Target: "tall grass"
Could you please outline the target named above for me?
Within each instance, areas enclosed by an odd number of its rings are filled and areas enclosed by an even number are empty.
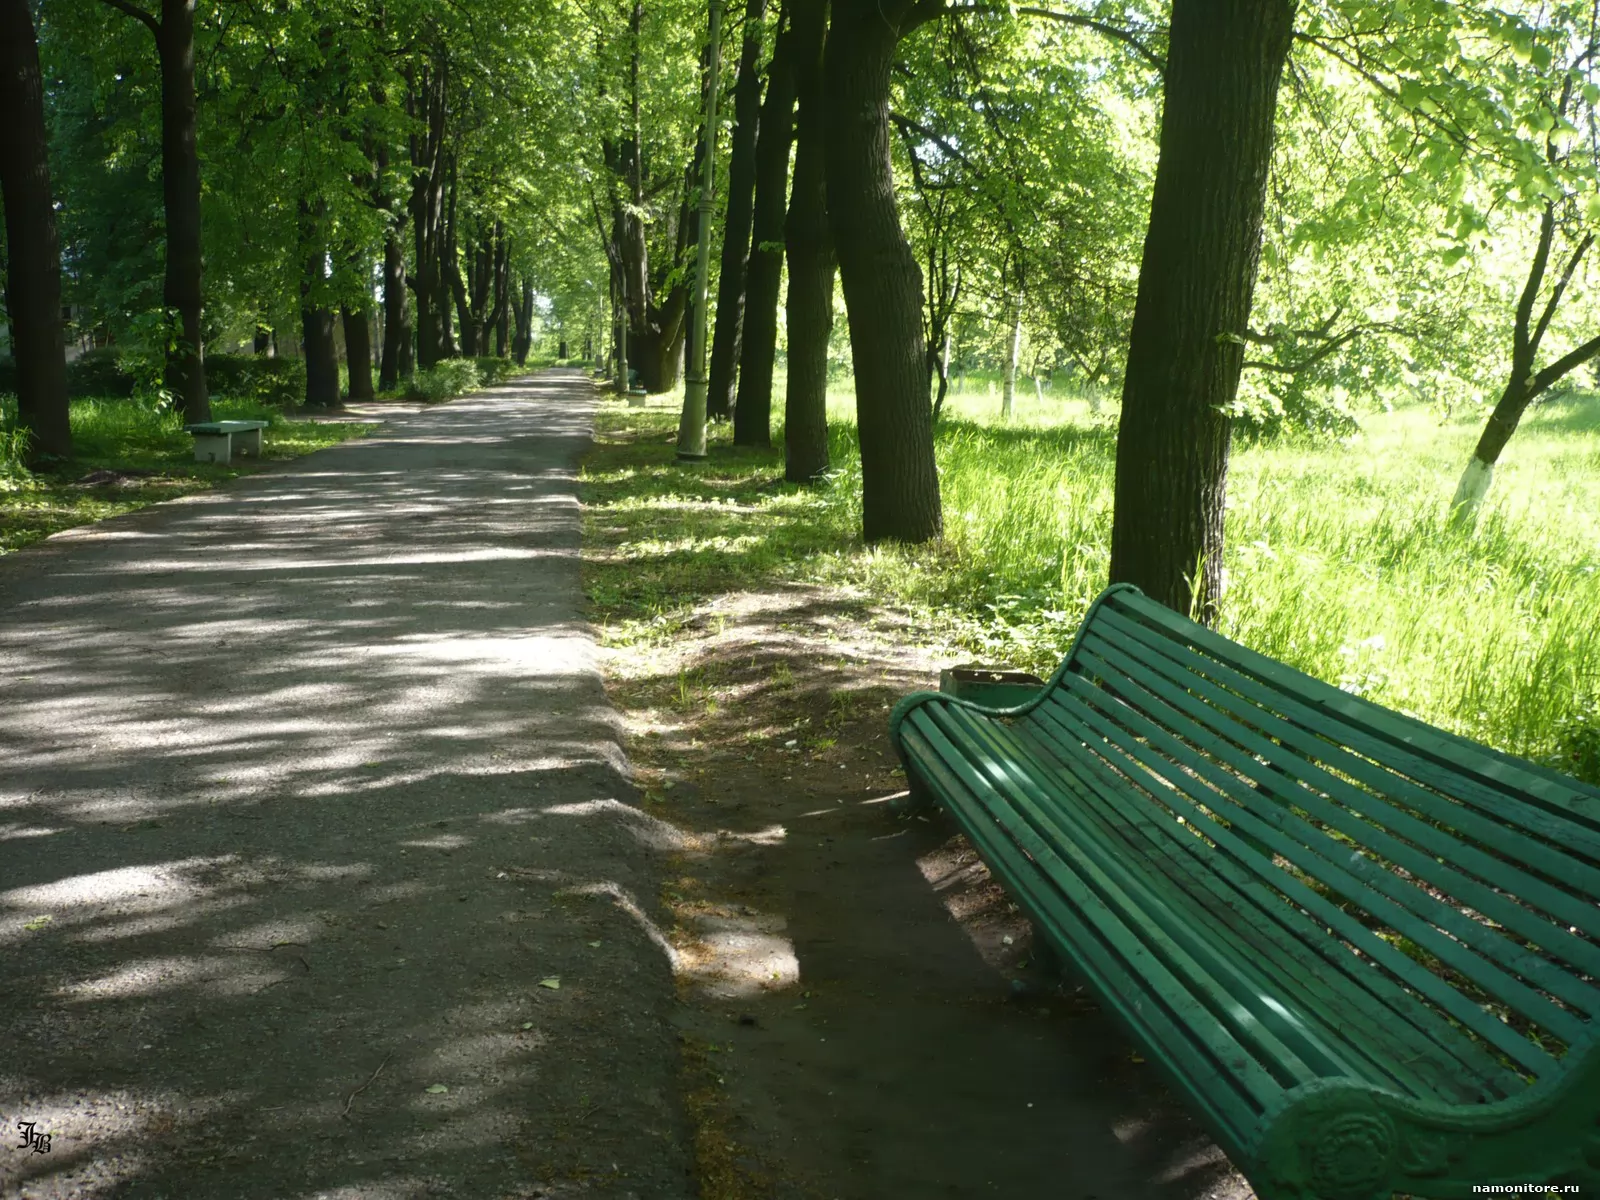
[[[1424,408],[1374,415],[1360,434],[1340,442],[1279,442],[1236,446],[1230,471],[1222,632],[1314,675],[1452,730],[1600,781],[1600,396],[1579,396],[1532,411],[1510,445],[1476,531],[1451,530],[1446,507],[1484,415],[1476,410],[1447,418]],[[632,546],[634,578],[652,557],[673,565],[673,587],[693,591],[697,556],[723,577],[760,570],[816,581],[850,583],[916,614],[919,628],[980,658],[1046,671],[1060,660],[1088,603],[1105,584],[1109,562],[1115,414],[1096,398],[1058,392],[1039,403],[1029,381],[1008,424],[984,385],[949,400],[936,439],[946,533],[936,546],[864,548],[859,541],[859,459],[848,396],[831,403],[834,476],[822,490],[739,486],[759,460],[725,460],[726,485],[704,474],[697,480],[662,460],[655,490],[636,488],[627,503],[659,506],[666,489],[677,507],[651,539]],[[684,522],[696,504],[717,504],[719,487],[740,511],[700,528]],[[670,420],[618,409],[617,421]]]

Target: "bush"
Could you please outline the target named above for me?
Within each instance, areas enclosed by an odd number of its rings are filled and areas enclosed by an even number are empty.
[[[208,356],[205,361],[208,389],[213,397],[227,397],[277,407],[292,407],[302,402],[306,386],[304,361],[300,359],[247,355],[217,355]]]
[[[474,361],[483,385],[488,386],[517,373],[521,370],[512,358],[489,357],[477,357]]]
[[[103,347],[90,350],[66,364],[68,394],[73,398],[127,398],[133,396],[137,385],[136,375],[123,361],[123,357],[118,347]]]
[[[426,370],[419,371],[408,381],[405,391],[405,399],[427,402],[442,402],[470,392],[480,386],[479,367],[470,359],[447,359]]]

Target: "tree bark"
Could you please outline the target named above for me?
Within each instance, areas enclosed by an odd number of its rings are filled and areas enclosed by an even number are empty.
[[[1533,310],[1547,274],[1556,225],[1553,206],[1547,203],[1541,218],[1540,235],[1514,318],[1512,359],[1509,378],[1487,422],[1451,502],[1451,526],[1470,529],[1476,522],[1479,509],[1492,481],[1495,466],[1530,404],[1553,384],[1600,353],[1600,337],[1590,339],[1539,371],[1535,371],[1540,346],[1570,281],[1595,238],[1587,233],[1573,248],[1548,297],[1539,319],[1534,323]]]
[[[795,92],[792,26],[786,22],[779,32],[769,68],[768,90],[759,118],[751,248],[746,279],[746,296],[734,415],[734,444],[767,448],[771,443],[772,382],[777,330],[777,306],[782,277],[784,225],[786,215]]]
[[[332,311],[324,307],[316,307],[308,303],[303,305],[301,314],[307,384],[305,401],[306,407],[338,408],[340,403],[338,367],[334,330],[334,317]]]
[[[867,0],[836,0],[824,59],[827,100],[826,165],[828,207],[849,320],[857,399],[863,481],[863,532],[867,541],[895,540],[916,543],[940,536],[942,520],[927,387],[920,270],[899,223],[890,153],[889,93],[895,49],[911,6]]]
[[[194,33],[195,0],[164,0],[157,40],[162,82],[162,172],[167,244],[163,303],[176,316],[177,336],[168,346],[165,382],[178,398],[187,421],[204,422],[211,418],[203,361],[202,298],[201,185],[197,150]]]
[[[348,394],[351,401],[372,400],[375,394],[373,389],[370,311],[364,306],[354,310],[342,305],[341,316],[345,338],[347,371],[349,379]]]
[[[734,118],[728,172],[728,189],[714,331],[710,360],[707,413],[711,420],[727,420],[733,413],[735,374],[742,340],[747,266],[749,261],[756,169],[756,150],[761,104],[760,60],[766,0],[746,0],[743,40],[734,93]]]
[[[60,257],[49,170],[42,81],[36,38],[27,0],[0,0],[0,113],[0,193],[4,202],[7,242],[6,308],[11,320],[13,354],[17,370],[18,418],[28,435],[27,460],[36,464],[47,456],[72,456],[62,320]]]
[[[826,405],[829,341],[832,328],[835,263],[827,213],[824,165],[824,120],[823,59],[828,20],[828,0],[791,0],[797,92],[796,142],[793,183],[785,230],[789,281],[787,299],[788,361],[785,408],[785,478],[792,482],[809,482],[823,475],[830,466]]]
[[[1162,604],[1212,620],[1221,594],[1224,508],[1230,429],[1227,409],[1237,390],[1259,254],[1264,197],[1272,146],[1276,97],[1293,30],[1295,0],[1174,0],[1159,156],[1131,335],[1118,440],[1110,574],[1113,581],[1133,583]]]
[[[1013,416],[1017,376],[1019,365],[1023,327],[1024,299],[1022,273],[1019,265],[1017,272],[1014,308],[1011,313],[1012,322],[1003,382],[1002,418],[1008,420]]]
[[[403,369],[413,335],[410,310],[406,296],[404,251],[400,240],[403,235],[400,222],[404,219],[398,216],[385,237],[383,288],[384,321],[383,340],[379,376],[379,387],[387,392],[396,388],[400,379],[410,372]]]

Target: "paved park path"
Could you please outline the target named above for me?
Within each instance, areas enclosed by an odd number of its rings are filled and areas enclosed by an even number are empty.
[[[204,494],[68,533],[0,561],[0,1134],[0,1197],[234,1198],[603,1197],[674,1200],[690,1193],[684,1119],[678,1107],[669,956],[652,921],[661,848],[636,806],[580,609],[575,461],[589,439],[592,389],[578,372],[552,372],[445,406],[399,416],[371,437],[302,458]],[[19,1145],[18,1121],[50,1137],[48,1153]]]

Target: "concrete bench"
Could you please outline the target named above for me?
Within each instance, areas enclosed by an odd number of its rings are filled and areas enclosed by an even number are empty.
[[[235,450],[242,456],[260,457],[262,450],[262,432],[268,425],[267,421],[247,420],[234,420],[184,425],[185,431],[195,437],[195,461],[228,465]]]

